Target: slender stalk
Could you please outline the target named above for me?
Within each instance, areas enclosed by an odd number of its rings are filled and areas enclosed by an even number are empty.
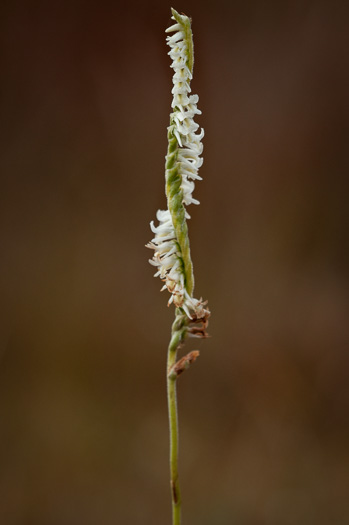
[[[176,363],[177,355],[177,351],[182,341],[184,340],[187,328],[186,327],[187,323],[185,318],[178,308],[175,320],[172,326],[172,331],[171,338],[168,349],[167,364],[167,383],[168,405],[170,444],[170,478],[172,502],[172,509],[173,525],[180,525],[181,521],[181,497],[179,484],[178,467],[178,419],[177,404],[176,381],[178,376],[170,372]]]
[[[170,468],[171,482],[172,504],[172,511],[173,525],[180,525],[181,521],[181,499],[178,474],[178,419],[177,406],[176,383],[176,378],[167,378],[168,402],[169,419],[170,431]],[[168,362],[175,362],[176,356],[176,352],[169,352],[168,357]]]

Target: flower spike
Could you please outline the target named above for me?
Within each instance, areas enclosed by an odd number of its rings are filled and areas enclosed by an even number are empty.
[[[168,210],[157,212],[158,226],[151,222],[151,228],[156,237],[146,246],[154,250],[154,256],[149,262],[157,268],[156,276],[160,276],[171,295],[169,302],[182,309],[190,322],[201,322],[206,327],[210,312],[206,307],[206,303],[193,297],[194,283],[193,266],[191,260],[187,221],[191,217],[185,208],[191,204],[200,204],[192,195],[196,180],[202,180],[198,173],[203,161],[200,156],[203,150],[202,139],[205,133],[193,119],[202,112],[197,108],[198,95],[191,95],[190,83],[192,78],[194,58],[193,49],[193,42],[190,19],[172,9],[172,19],[176,22],[165,31],[170,34],[166,39],[170,49],[169,54],[172,60],[171,66],[174,70],[170,122],[168,129],[168,149],[166,157],[166,191]],[[206,332],[198,330],[197,335],[206,336]]]

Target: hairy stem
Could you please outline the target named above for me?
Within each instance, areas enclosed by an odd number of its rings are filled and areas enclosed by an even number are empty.
[[[178,416],[177,411],[176,374],[171,374],[171,370],[176,363],[177,355],[177,351],[186,334],[187,321],[179,309],[177,309],[175,321],[172,326],[172,331],[170,343],[168,348],[167,369],[167,382],[168,404],[170,442],[170,478],[172,501],[172,507],[173,525],[180,525],[181,521],[181,499],[178,472]]]

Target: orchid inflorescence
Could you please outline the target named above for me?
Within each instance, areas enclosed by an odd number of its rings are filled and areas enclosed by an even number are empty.
[[[159,276],[165,283],[162,290],[167,289],[171,294],[168,304],[172,303],[178,308],[182,309],[186,316],[189,324],[189,333],[199,337],[205,337],[208,320],[210,313],[204,301],[193,298],[194,281],[186,219],[191,218],[186,209],[190,204],[200,204],[192,195],[195,185],[195,180],[203,180],[197,173],[204,160],[200,157],[203,150],[202,139],[204,135],[204,130],[199,131],[199,126],[194,120],[194,116],[202,113],[197,107],[198,95],[189,95],[193,68],[193,44],[189,18],[172,9],[173,19],[176,23],[165,31],[174,35],[166,37],[170,49],[169,54],[172,60],[171,66],[174,70],[170,122],[168,129],[168,152],[166,158],[166,190],[168,210],[158,210],[156,216],[159,223],[157,227],[151,221],[151,229],[156,236],[146,246],[154,250],[153,258],[149,262],[157,268],[155,276]]]

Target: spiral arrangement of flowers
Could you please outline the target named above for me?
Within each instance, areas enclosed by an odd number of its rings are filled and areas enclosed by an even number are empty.
[[[195,121],[194,116],[202,113],[197,107],[199,95],[191,95],[190,83],[193,71],[193,43],[190,19],[172,9],[172,17],[175,23],[165,31],[174,34],[166,38],[170,49],[169,54],[172,60],[171,66],[174,70],[170,122],[168,129],[168,150],[166,158],[166,190],[168,210],[158,210],[156,217],[159,223],[156,227],[151,221],[151,228],[155,236],[147,247],[154,249],[154,256],[149,262],[157,268],[155,276],[159,276],[165,283],[162,290],[167,289],[171,295],[168,304],[173,304],[184,311],[191,324],[191,334],[198,336],[207,336],[205,331],[210,313],[206,306],[206,302],[193,298],[194,283],[193,270],[190,252],[187,221],[190,217],[186,207],[199,202],[192,196],[196,180],[201,180],[198,171],[204,161],[201,156],[203,149],[202,140],[204,132]],[[199,321],[204,327],[199,330],[192,325]]]

